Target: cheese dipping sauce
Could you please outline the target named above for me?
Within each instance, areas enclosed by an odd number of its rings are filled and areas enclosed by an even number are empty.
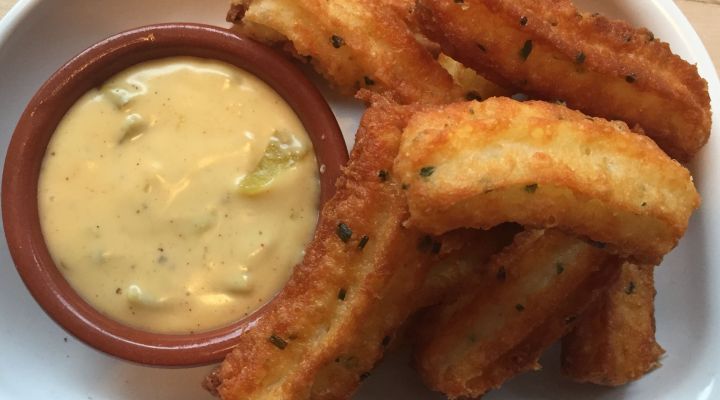
[[[80,98],[62,119],[47,149],[39,180],[39,214],[44,237],[54,261],[69,283],[87,302],[106,315],[129,326],[160,333],[192,333],[221,327],[244,317],[271,299],[287,280],[294,265],[300,261],[317,222],[320,185],[311,141],[291,107],[263,81],[243,70],[222,62],[186,57],[175,57],[141,63],[124,71]]]

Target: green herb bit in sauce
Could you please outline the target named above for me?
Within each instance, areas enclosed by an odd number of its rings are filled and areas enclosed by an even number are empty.
[[[535,193],[538,187],[538,185],[537,183],[533,183],[533,184],[526,185],[524,189],[527,193]]]
[[[276,347],[281,350],[284,350],[287,346],[288,343],[280,337],[274,334],[269,337],[269,341]]]
[[[268,190],[275,179],[284,171],[292,167],[307,154],[307,150],[294,136],[275,131],[270,140],[260,161],[253,171],[242,179],[239,185],[239,190],[241,194],[252,196],[263,193]]]
[[[336,232],[338,236],[342,241],[346,243],[351,239],[352,235],[352,231],[348,225],[342,222],[338,224]]]
[[[533,44],[532,40],[526,40],[522,48],[520,49],[519,54],[520,58],[524,61],[527,60],[533,49]]]
[[[139,95],[140,93],[132,91],[117,87],[104,87],[99,90],[103,96],[119,110],[123,110],[130,102],[135,97]]]
[[[559,275],[563,273],[565,269],[564,270],[564,266],[561,262],[557,262],[556,265],[556,271],[557,275]]]
[[[141,137],[145,131],[147,129],[148,125],[140,114],[134,113],[126,116],[121,126],[120,130],[121,134],[118,144],[123,144],[127,142],[131,142]]]
[[[331,38],[331,42],[333,47],[337,49],[338,48],[339,48],[345,44],[345,42],[343,38],[337,35],[332,35]]]
[[[347,292],[345,288],[341,288],[338,293],[338,299],[342,301],[344,301],[346,297]]]
[[[131,306],[154,308],[161,308],[170,305],[170,303],[167,298],[158,298],[152,294],[144,290],[140,286],[133,284],[127,288],[126,297]]]
[[[426,178],[431,176],[435,171],[435,167],[433,166],[424,166],[426,167],[422,167],[419,171],[419,175],[422,177]]]

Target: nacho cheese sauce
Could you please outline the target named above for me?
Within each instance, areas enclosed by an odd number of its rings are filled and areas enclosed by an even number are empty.
[[[320,183],[317,164],[309,137],[291,107],[268,85],[247,72],[222,62],[186,57],[176,57],[146,62],[127,69],[79,99],[61,121],[47,149],[39,180],[39,211],[44,237],[55,263],[71,285],[90,304],[109,317],[127,325],[153,332],[176,334],[198,332],[221,327],[248,315],[272,298],[286,282],[294,265],[300,261],[317,222]]]

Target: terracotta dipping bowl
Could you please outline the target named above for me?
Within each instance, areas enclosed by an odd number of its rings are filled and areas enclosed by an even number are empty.
[[[12,138],[5,162],[2,184],[2,212],[5,231],[11,254],[20,275],[31,293],[46,313],[66,330],[87,344],[108,354],[139,363],[163,366],[183,366],[207,364],[221,360],[257,313],[223,328],[203,333],[176,335],[150,333],[126,326],[101,314],[82,299],[69,285],[52,260],[41,232],[38,208],[38,178],[47,145],[58,124],[71,106],[87,91],[98,86],[117,73],[135,64],[153,59],[175,56],[192,56],[219,60],[235,65],[256,75],[277,91],[296,112],[309,134],[315,149],[321,181],[321,205],[332,196],[340,168],[347,160],[347,151],[338,125],[327,103],[315,87],[296,67],[270,48],[220,28],[195,24],[162,24],[145,27],[118,34],[93,46],[71,60],[52,75],[33,97],[20,119]]]

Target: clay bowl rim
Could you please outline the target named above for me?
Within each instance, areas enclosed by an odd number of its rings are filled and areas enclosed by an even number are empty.
[[[92,46],[72,59],[54,73],[41,87],[26,107],[12,136],[4,165],[2,183],[2,212],[5,232],[10,252],[19,274],[34,298],[49,316],[69,333],[98,350],[123,359],[143,364],[159,366],[197,366],[219,361],[232,349],[236,338],[261,315],[265,306],[249,316],[225,327],[202,333],[174,335],[147,332],[126,326],[101,314],[81,298],[67,282],[52,260],[42,235],[38,213],[37,190],[40,167],[49,141],[58,123],[73,103],[91,88],[96,87],[118,72],[143,61],[175,56],[190,56],[220,60],[233,64],[254,74],[274,88],[293,108],[308,132],[315,150],[321,182],[320,205],[334,194],[335,182],[348,158],[346,146],[338,124],[327,102],[317,89],[299,69],[276,51],[226,29],[202,24],[170,23],[151,25],[119,33]]]

